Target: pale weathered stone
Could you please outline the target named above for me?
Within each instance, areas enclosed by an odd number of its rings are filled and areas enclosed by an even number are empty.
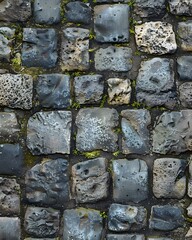
[[[169,53],[173,53],[176,51],[177,47],[175,36],[173,29],[171,24],[164,22],[157,21],[155,22],[147,22],[140,25],[136,25],[135,28],[135,34],[137,47],[140,51],[151,54],[161,55]]]
[[[190,227],[186,235],[185,234],[185,239],[187,240],[191,240],[192,238],[192,227]]]
[[[182,56],[178,58],[177,59],[177,71],[179,75],[181,81],[192,81],[192,56]]]
[[[192,108],[192,82],[186,82],[182,84],[179,87],[179,98],[182,106],[186,107],[187,108]]]
[[[120,235],[116,234],[108,234],[107,236],[107,240],[145,240],[145,239],[144,235],[134,234],[120,234],[122,235],[118,234]]]
[[[183,22],[179,22],[178,27],[178,36],[180,44],[181,49],[185,51],[190,51],[191,53],[192,49],[192,22],[190,19],[189,21]]]
[[[0,61],[5,62],[3,61],[8,62],[10,62],[10,58],[12,49],[12,44],[15,33],[15,29],[11,29],[7,27],[0,27]]]
[[[169,0],[169,4],[170,10],[171,13],[177,15],[183,15],[192,16],[192,4],[191,0]]]
[[[187,213],[188,217],[192,218],[192,202],[187,208]]]
[[[21,238],[21,228],[20,219],[17,217],[0,217],[0,239],[5,240],[20,240]]]

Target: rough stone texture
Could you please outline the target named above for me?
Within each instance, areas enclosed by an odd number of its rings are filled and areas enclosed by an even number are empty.
[[[6,217],[0,217],[0,239],[5,240],[20,240],[21,238],[21,232],[20,223],[20,219],[16,217],[10,217],[12,218]]]
[[[23,240],[42,240],[42,238],[26,238]],[[58,240],[58,238],[43,238],[43,240]]]
[[[28,67],[36,67],[51,68],[55,66],[57,62],[58,55],[57,54],[57,37],[56,33],[54,29],[40,29],[28,28],[24,28],[23,31],[23,38],[22,59],[22,64]]]
[[[185,237],[186,240],[188,240],[192,239],[192,227],[190,227]]]
[[[65,154],[65,153],[70,154],[70,148],[71,126],[71,120],[72,122],[71,112],[67,111],[50,111],[48,112],[36,112],[33,116],[29,118],[27,129],[27,145],[31,152],[35,155],[60,153]]]
[[[125,72],[131,70],[132,66],[132,52],[131,48],[125,47],[120,47],[110,46],[106,48],[101,48],[95,52],[95,69],[99,71],[106,71]]]
[[[188,217],[192,218],[192,202],[187,208],[187,213]]]
[[[74,78],[74,82],[75,98],[76,101],[81,104],[93,104],[98,103],[101,101],[104,90],[104,81],[102,75],[96,74],[98,75],[86,75]]]
[[[183,15],[192,16],[192,4],[191,0],[181,0],[183,1],[177,0],[169,0],[169,4],[170,10],[171,13],[177,15]]]
[[[109,96],[108,103],[114,105],[129,104],[131,96],[131,82],[129,79],[111,78],[107,80],[108,86],[108,94]]]
[[[62,33],[61,58],[62,61],[61,66],[62,70],[65,71],[79,70],[81,71],[90,69],[89,68],[89,29],[77,28],[72,27],[74,28],[68,28],[64,29]]]
[[[21,175],[23,166],[24,160],[23,152],[19,144],[1,144],[0,147],[0,174],[11,175]]]
[[[177,47],[176,41],[175,39],[175,35],[171,24],[164,22],[157,21],[155,22],[147,22],[143,24],[135,26],[135,34],[136,42],[138,50],[139,50],[146,53],[151,54],[161,55],[169,53],[173,53],[176,51]]]
[[[153,174],[153,192],[156,198],[175,198],[180,199],[185,196],[186,188],[186,180],[185,171],[187,163],[187,161],[185,160],[173,158],[159,158],[161,159],[157,159],[154,161]]]
[[[72,179],[73,183],[72,187],[73,193],[75,197],[77,202],[95,202],[99,200],[104,199],[107,197],[108,193],[108,188],[109,174],[107,171],[107,162],[105,158],[95,158],[97,159],[87,161],[73,165],[72,170]]]
[[[177,71],[179,75],[181,81],[186,80],[188,81],[192,81],[192,56],[182,56],[178,58],[177,59]]]
[[[0,3],[0,21],[15,22],[19,21],[24,22],[31,16],[31,0],[1,0]]]
[[[147,154],[149,151],[149,132],[148,127],[151,122],[151,117],[149,111],[140,109],[141,110],[123,110],[121,113],[122,118],[121,122],[122,132],[122,150],[124,154],[129,154],[133,153],[142,154]]]
[[[118,114],[116,110],[115,109],[103,108],[88,108],[84,109],[81,109],[78,113],[77,117],[76,118],[77,134],[76,139],[76,146],[77,150],[82,151],[87,151],[100,150],[113,152],[117,150],[118,144],[117,146],[118,135],[114,132],[114,128],[118,126]]]
[[[68,199],[69,192],[69,188],[68,165],[68,161],[63,159],[50,160],[46,160],[40,164],[35,165],[34,167],[27,171],[25,178],[26,192],[26,196],[27,200],[31,203],[37,203],[49,205],[53,205],[54,207],[61,206],[65,205]]]
[[[7,62],[10,62],[11,50],[13,40],[15,33],[15,29],[13,29],[6,27],[0,27],[0,61],[5,62],[3,61]]]
[[[179,154],[188,150],[191,151],[192,149],[192,142],[191,138],[192,132],[191,126],[192,112],[191,110],[182,110],[179,112],[165,112],[157,119],[153,132],[153,152],[158,153],[164,154],[171,153]]]
[[[148,168],[146,163],[142,160],[134,159],[136,160],[129,161],[125,159],[117,159],[119,160],[114,160],[112,161],[113,167],[113,175],[112,173],[113,181],[113,198],[115,202],[121,202],[125,203],[129,201],[133,201],[133,202],[137,203],[146,199],[147,199],[148,195]]]
[[[102,223],[102,219],[100,215],[100,212],[92,209],[78,208],[77,209],[65,210],[64,213],[64,217],[63,236],[62,240],[72,240],[72,239],[76,240],[80,240],[84,239],[89,240],[100,240],[101,238],[102,230],[103,228]]]
[[[0,74],[0,90],[1,88],[0,95],[0,106],[5,106],[13,108],[19,108],[28,110],[32,107],[33,87],[33,80],[31,76],[25,74],[21,75],[21,74],[16,75],[12,74]]]
[[[71,102],[71,96],[70,89],[71,87],[70,78],[68,75],[58,74],[43,74],[45,75],[40,75],[37,80],[37,87],[36,85],[37,96],[41,106],[48,108],[60,109],[65,108],[70,106]]]
[[[190,157],[189,169],[189,173],[188,188],[188,196],[192,198],[192,162]]]
[[[174,240],[172,238],[160,237],[150,237],[146,239],[150,240]]]
[[[36,23],[45,24],[54,24],[59,22],[60,20],[60,4],[61,0],[45,0],[47,1],[41,0],[35,0],[34,3],[34,19]]]
[[[146,226],[147,220],[147,212],[145,208],[143,207],[137,207],[128,205],[112,204],[109,209],[108,220],[108,226],[109,230],[117,232],[122,232],[131,230],[132,231],[138,231],[142,229]]]
[[[39,238],[46,237],[53,237],[58,235],[59,227],[59,219],[60,215],[59,211],[55,210],[51,208],[30,207],[29,207],[28,207],[25,214],[25,218],[24,225],[26,233],[27,233],[36,237],[41,237]]]
[[[124,4],[115,4],[113,5],[97,5],[94,9],[94,28],[96,35],[96,40],[100,42],[127,42],[129,38],[129,6]]]
[[[20,212],[20,186],[16,181],[15,179],[4,178],[0,177],[0,215],[10,215],[19,214]]]
[[[66,4],[65,9],[65,16],[67,20],[71,22],[80,23],[89,24],[91,21],[92,14],[91,13],[91,9],[88,5],[88,4],[78,1],[74,2],[70,2]]]
[[[107,240],[145,240],[145,239],[144,235],[132,234],[120,234],[122,235],[114,234],[108,234],[107,236]]]
[[[151,210],[151,216],[149,222],[149,228],[164,231],[170,231],[175,229],[179,227],[183,227],[184,222],[184,218],[182,214],[183,214],[180,208],[175,206],[169,205],[160,206],[156,205],[157,206],[153,206]]]
[[[182,22],[178,23],[178,36],[180,44],[181,49],[184,51],[190,51],[191,53],[192,49],[192,21],[185,21],[187,22]]]
[[[181,84],[179,87],[179,98],[182,106],[188,108],[192,108],[192,82],[188,82]]]

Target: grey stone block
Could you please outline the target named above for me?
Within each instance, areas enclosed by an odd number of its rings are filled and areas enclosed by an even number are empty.
[[[113,198],[115,202],[120,202],[125,203],[129,201],[131,201],[137,203],[142,201],[148,198],[148,169],[147,165],[143,160],[139,160],[137,159],[129,161],[125,159],[119,159],[117,160],[113,160],[112,165],[113,163],[113,172],[112,176],[113,178]]]
[[[6,27],[0,27],[0,61],[3,62],[10,62],[10,58],[12,50],[12,46],[13,40],[15,33],[15,29],[13,29]]]
[[[171,13],[177,15],[183,15],[192,16],[192,4],[191,0],[184,0],[180,1],[176,0],[169,0],[169,4],[170,10]]]
[[[179,87],[179,98],[182,106],[188,108],[192,108],[192,82],[186,82],[182,84]]]
[[[188,188],[188,196],[192,198],[192,163],[190,160],[189,167],[189,173]]]
[[[56,66],[58,56],[57,51],[57,35],[54,29],[40,29],[28,28],[24,28],[23,31],[23,38],[22,59],[22,64],[28,67],[34,67],[51,68]]]
[[[0,239],[5,240],[20,240],[21,238],[21,234],[20,219],[16,217],[10,217],[12,218],[6,217],[0,217]]]
[[[178,58],[177,59],[177,71],[179,75],[181,81],[186,80],[188,81],[192,81],[192,56],[182,56]]]
[[[116,234],[108,234],[107,236],[107,240],[145,240],[145,239],[144,235],[134,234],[120,234],[122,235],[118,234],[120,235]]]
[[[178,25],[178,29],[177,31],[180,44],[180,47],[183,51],[187,51],[191,52],[192,50],[192,22],[190,19],[189,21],[183,22],[179,22]]]
[[[47,154],[52,154],[56,153],[69,154],[70,152],[71,125],[72,118],[70,111],[51,111],[47,112],[36,112],[33,116],[29,118],[27,129],[27,145],[30,150],[34,155]]]
[[[192,202],[187,208],[187,216],[191,218],[192,216]]]

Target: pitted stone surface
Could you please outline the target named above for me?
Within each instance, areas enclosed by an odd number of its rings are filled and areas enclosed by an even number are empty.
[[[47,1],[41,0],[35,0],[34,3],[34,19],[36,23],[45,24],[54,24],[59,22],[60,20],[60,4],[61,0],[45,0]]]
[[[101,48],[95,52],[95,69],[99,71],[106,71],[125,72],[131,70],[132,66],[132,52],[131,48],[123,47],[118,47],[112,46],[105,48]]]
[[[31,0],[1,0],[0,3],[0,21],[15,22],[19,21],[24,22],[31,16]]]
[[[15,179],[4,178],[0,177],[0,215],[10,215],[19,214],[20,212],[20,186]],[[1,229],[1,225],[0,227]]]
[[[113,198],[115,202],[120,202],[125,203],[129,201],[132,201],[136,203],[140,202],[148,198],[148,168],[146,163],[142,160],[137,159],[133,160],[119,159],[118,160],[114,160],[112,161],[113,167],[113,175],[112,173],[113,181]]]
[[[25,214],[25,219],[24,224],[25,230],[27,233],[36,237],[41,237],[39,238],[48,237],[53,237],[58,235],[59,229],[59,219],[60,215],[59,211],[55,210],[51,208],[30,207],[29,207],[28,207]]]
[[[102,75],[97,74],[95,75],[85,75],[77,77],[74,78],[74,82],[75,98],[76,101],[81,104],[93,104],[98,103],[101,101],[104,90],[104,81]]]
[[[46,74],[42,75],[39,75],[38,79],[37,80],[37,87],[36,85],[37,96],[41,106],[48,108],[60,109],[69,107],[71,103],[71,96],[70,89],[71,87],[70,78],[68,75],[58,74]]]
[[[0,174],[11,175],[21,175],[22,171],[23,163],[24,165],[24,160],[23,151],[19,144],[1,144],[0,147]]]
[[[184,221],[183,213],[182,212],[180,208],[175,206],[169,205],[160,206],[156,205],[157,206],[153,206],[151,210],[151,215],[149,224],[149,228],[164,231],[170,231],[175,229],[179,227],[183,227]]]
[[[13,40],[15,33],[15,29],[13,29],[6,27],[0,27],[0,61],[5,62],[3,61],[8,62],[10,62],[11,51],[12,51],[11,49],[13,41]]]
[[[80,71],[89,69],[89,29],[77,28],[72,27],[74,28],[67,28],[63,30],[62,35],[62,44],[61,49],[62,47],[61,58],[62,61],[61,66],[62,70],[65,71],[80,70]]]
[[[64,221],[63,232],[63,236],[62,240],[73,240],[71,239],[80,240],[84,239],[89,240],[100,240],[103,228],[102,223],[102,219],[100,215],[100,212],[92,209],[78,208],[77,209],[65,210],[63,215]]]
[[[149,60],[141,62],[141,68],[140,68],[136,83],[136,95],[137,101],[141,102],[151,107],[164,105],[165,106],[172,109],[175,106],[176,102],[176,90],[174,90],[175,85],[174,80],[174,74],[173,65],[174,63],[172,59],[160,58],[154,58]]]
[[[143,24],[139,25],[136,25],[135,30],[135,34],[136,42],[138,50],[139,50],[146,53],[151,54],[161,55],[169,53],[173,53],[176,51],[177,47],[175,36],[175,34],[173,30],[172,25],[166,22],[163,22],[157,21],[155,22],[147,22]]]
[[[27,200],[31,203],[38,203],[42,204],[51,205],[55,207],[58,206],[63,206],[68,201],[69,189],[68,163],[68,161],[63,159],[50,160],[46,160],[40,164],[35,165],[34,167],[27,171],[25,178],[26,191],[26,196]]]
[[[182,84],[179,87],[179,98],[182,106],[188,108],[192,108],[192,82],[186,82]]]
[[[109,96],[108,103],[114,105],[129,104],[131,96],[131,82],[129,79],[111,78],[107,80],[108,86],[108,94]]]
[[[189,173],[188,188],[188,196],[192,198],[192,163],[190,160],[189,167]]]
[[[173,158],[159,158],[161,159],[157,159],[154,161],[153,174],[153,192],[156,198],[175,198],[180,199],[185,196],[186,188],[186,180],[185,171],[187,163],[187,161],[185,160]]]
[[[99,42],[127,42],[129,39],[129,6],[124,4],[118,4],[110,5],[106,4],[108,5],[99,5],[94,8],[94,28],[96,35],[96,40]]]
[[[153,152],[158,153],[165,154],[169,153],[174,153],[178,154],[184,152],[188,150],[191,151],[192,149],[192,142],[191,138],[192,132],[191,126],[192,112],[191,110],[183,110],[179,112],[165,112],[157,119],[153,132]]]
[[[107,236],[107,240],[145,240],[145,239],[144,235],[134,234],[120,234],[122,235],[118,234],[120,235],[116,234],[108,234]]]
[[[182,56],[177,59],[177,71],[179,75],[181,81],[185,80],[190,81],[192,81],[192,56]]]
[[[22,64],[28,67],[36,67],[51,68],[56,66],[58,56],[57,53],[57,35],[54,29],[44,29],[24,28],[23,31],[23,38],[22,59]]]
[[[0,74],[0,90],[1,88],[0,95],[0,106],[5,106],[13,108],[19,108],[28,110],[32,107],[33,87],[33,80],[31,76],[26,74],[22,75],[20,74],[16,75],[12,74]]]
[[[149,132],[148,127],[151,122],[151,117],[149,111],[140,109],[141,110],[123,110],[121,113],[122,118],[121,123],[123,137],[122,140],[122,150],[124,154],[129,154],[133,153],[140,154],[147,154],[149,151]]]
[[[177,0],[169,0],[169,4],[170,10],[171,13],[177,15],[183,15],[192,16],[192,4],[191,0],[181,0],[183,1]]]
[[[70,2],[66,4],[65,11],[65,17],[66,17],[68,21],[72,22],[79,23],[89,24],[91,21],[92,14],[91,13],[91,9],[88,4],[78,1],[74,1],[76,2]]]
[[[16,217],[0,217],[0,239],[5,240],[20,240],[21,238],[21,234],[20,219]]]
[[[191,53],[192,49],[192,21],[188,20],[190,21],[182,22],[178,23],[178,36],[180,44],[181,49],[184,51],[190,51]]]
[[[109,209],[108,220],[108,226],[109,230],[117,232],[122,232],[131,230],[132,231],[138,231],[142,229],[146,226],[147,220],[147,212],[145,208],[140,206],[140,207],[133,206],[127,205],[116,204],[112,204]]]
[[[72,178],[73,182],[72,189],[77,202],[93,202],[106,198],[108,194],[108,190],[109,174],[107,171],[107,162],[105,158],[95,158],[97,159],[87,161],[73,165],[72,170]]]
[[[35,155],[60,153],[65,154],[65,153],[70,154],[70,147],[71,127],[71,123],[72,119],[70,111],[50,111],[48,112],[36,112],[33,116],[29,118],[27,129],[27,145],[31,152]]]
[[[76,142],[76,146],[77,150],[82,151],[87,151],[100,150],[113,152],[117,150],[118,144],[117,146],[118,135],[114,132],[114,128],[118,126],[118,114],[116,110],[115,109],[103,108],[87,108],[85,109],[81,109],[78,113],[76,120],[77,131]]]

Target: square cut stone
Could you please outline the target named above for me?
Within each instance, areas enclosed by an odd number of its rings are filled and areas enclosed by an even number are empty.
[[[15,34],[15,29],[13,29],[6,27],[0,27],[0,62],[10,62],[11,53],[12,51],[13,42]]]
[[[0,239],[5,240],[20,240],[21,238],[21,228],[20,219],[17,217],[0,217]]]
[[[180,48],[184,51],[191,52],[192,50],[192,20],[188,20],[190,21],[183,22],[179,22],[178,25],[178,39],[179,37]]]

